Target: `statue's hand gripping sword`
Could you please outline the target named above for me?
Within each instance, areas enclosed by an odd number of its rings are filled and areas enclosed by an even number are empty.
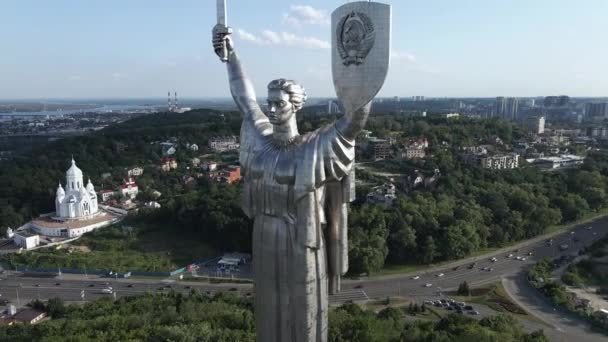
[[[224,36],[232,33],[232,29],[227,26],[227,17],[226,4],[226,0],[217,0],[217,24],[215,28],[214,27],[214,32],[219,33],[224,35]],[[227,44],[225,39],[223,43],[223,48],[220,55],[220,59],[223,63],[228,61],[228,54],[229,52],[227,48]]]

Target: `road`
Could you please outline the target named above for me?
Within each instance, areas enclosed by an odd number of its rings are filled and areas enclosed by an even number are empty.
[[[440,292],[456,289],[461,282],[466,281],[473,286],[495,282],[520,276],[532,264],[544,257],[555,258],[563,255],[576,254],[579,250],[604,236],[608,231],[608,216],[572,228],[571,232],[562,233],[553,237],[553,244],[549,246],[544,239],[515,250],[491,254],[477,258],[477,264],[473,267],[468,263],[458,262],[454,264],[430,269],[419,273],[344,281],[342,293],[330,297],[330,304],[339,304],[349,301],[363,301],[394,296],[403,296],[419,301],[436,298]],[[102,297],[113,296],[100,292],[106,282],[115,289],[117,297],[152,292],[167,292],[167,284],[178,291],[187,292],[194,288],[204,293],[213,294],[220,291],[231,291],[246,295],[251,295],[251,284],[228,284],[218,285],[168,280],[147,280],[125,279],[114,280],[98,279],[85,279],[81,276],[65,276],[61,279],[34,278],[16,275],[7,277],[0,281],[0,295],[13,303],[22,305],[35,298],[46,299],[53,297],[60,297],[67,301],[82,301],[81,294],[84,289],[84,300],[88,301]],[[552,327],[544,330],[555,340],[581,340],[582,334],[597,342],[598,335],[593,334],[588,327],[577,324],[573,326],[542,315],[553,311],[552,307],[545,305],[535,305],[533,309],[541,313],[531,312]],[[517,299],[524,304],[528,304],[524,299],[532,293],[520,287],[527,284],[511,281],[510,292],[514,292]],[[565,242],[570,247],[564,251],[559,251],[559,246]],[[516,260],[515,256],[527,256],[525,261]],[[484,267],[491,267],[493,271],[483,271]],[[497,261],[491,262],[490,257],[496,257]],[[514,258],[508,258],[507,254],[513,254]],[[420,277],[416,280],[412,279],[415,275]],[[532,251],[532,256],[527,255]]]

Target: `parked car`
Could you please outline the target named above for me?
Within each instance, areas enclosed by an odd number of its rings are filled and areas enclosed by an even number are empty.
[[[467,305],[463,308],[466,310],[473,310],[473,307],[471,305]]]
[[[475,311],[470,311],[470,314],[475,315],[480,315],[480,313],[478,311],[474,310]]]
[[[413,276],[412,279],[412,280],[416,280],[420,279],[420,276],[416,275],[417,276]]]

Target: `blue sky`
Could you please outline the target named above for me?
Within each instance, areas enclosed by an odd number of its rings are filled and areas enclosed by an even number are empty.
[[[229,95],[224,67],[213,54],[210,42],[210,32],[215,22],[215,0],[51,0],[2,0],[0,15],[0,98],[54,98],[162,97],[169,89],[176,90],[184,97],[216,97]],[[568,94],[572,96],[608,96],[608,0],[509,0],[499,1],[477,0],[386,0],[393,6],[393,58],[390,73],[380,96],[407,96],[416,95],[458,97],[475,96],[532,96],[554,94]],[[279,77],[292,78],[303,84],[311,97],[334,96],[331,78],[328,17],[331,11],[347,1],[327,0],[228,0],[229,23],[235,30],[235,44],[259,94],[263,94],[267,81]]]

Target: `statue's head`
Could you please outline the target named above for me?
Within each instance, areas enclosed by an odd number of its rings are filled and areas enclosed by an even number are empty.
[[[306,93],[303,87],[292,80],[278,79],[270,82],[268,86],[268,111],[267,115],[271,124],[276,125],[281,125],[289,121],[295,114],[299,110],[303,107],[307,97]]]

